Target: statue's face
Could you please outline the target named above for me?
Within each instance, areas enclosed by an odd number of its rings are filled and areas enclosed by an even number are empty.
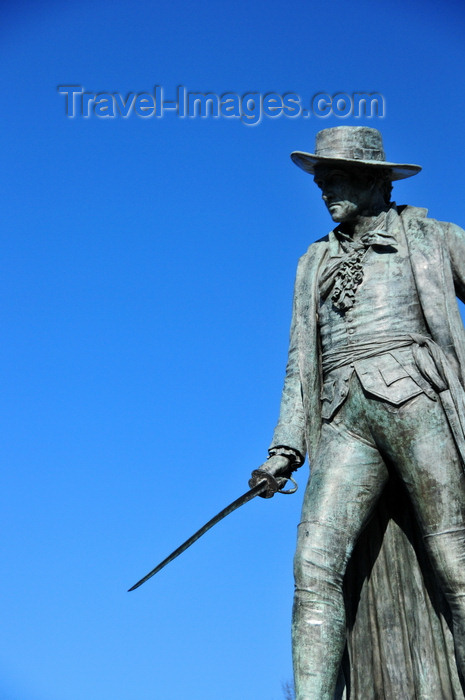
[[[314,181],[322,191],[322,197],[334,222],[349,222],[354,220],[370,207],[372,196],[372,188],[365,178],[358,177],[354,171],[331,169],[320,165],[315,171]]]

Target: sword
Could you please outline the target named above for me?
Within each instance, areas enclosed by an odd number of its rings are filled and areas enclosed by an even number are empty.
[[[298,486],[294,479],[290,476],[282,476],[275,477],[263,470],[257,469],[252,472],[252,479],[248,482],[252,488],[227,506],[211,519],[153,569],[129,589],[128,592],[135,590],[151,578],[172,561],[180,555],[215,525],[237,509],[257,496],[261,495],[266,498],[270,498],[277,492],[284,494],[291,494],[297,491]],[[294,484],[294,488],[287,490],[282,490],[288,479]],[[283,456],[283,471],[285,466],[288,471],[293,471],[289,466],[289,462],[287,458]]]

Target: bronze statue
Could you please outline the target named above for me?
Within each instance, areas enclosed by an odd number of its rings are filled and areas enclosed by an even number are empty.
[[[455,225],[428,218],[426,210],[391,203],[392,181],[416,175],[420,166],[386,162],[380,133],[373,128],[341,126],[317,133],[315,154],[294,152],[291,159],[314,178],[336,227],[327,236],[312,244],[299,262],[295,287],[289,354],[279,419],[266,463],[254,473],[251,486],[264,474],[282,474],[284,462],[289,472],[302,465],[308,452],[310,476],[304,499],[295,558],[295,591],[292,632],[296,700],[411,700],[453,700],[464,697],[465,655],[465,335],[455,296],[465,300],[465,231]]]

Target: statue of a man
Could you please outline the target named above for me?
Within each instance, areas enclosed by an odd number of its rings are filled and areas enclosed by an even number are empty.
[[[295,595],[293,613],[293,655],[296,700],[331,700],[342,697],[359,700],[464,699],[465,643],[465,335],[455,296],[465,300],[465,232],[455,225],[427,218],[425,210],[391,203],[392,181],[415,175],[421,167],[386,162],[380,132],[371,128],[342,126],[317,133],[315,154],[293,152],[292,161],[313,176],[336,227],[330,234],[311,245],[298,264],[288,362],[279,418],[264,471],[277,474],[286,458],[290,470],[302,464],[308,452],[311,473],[304,499],[295,560]]]

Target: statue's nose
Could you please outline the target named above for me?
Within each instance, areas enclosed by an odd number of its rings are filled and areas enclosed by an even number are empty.
[[[329,184],[323,188],[322,193],[322,198],[325,202],[329,199],[334,198],[335,188]]]

